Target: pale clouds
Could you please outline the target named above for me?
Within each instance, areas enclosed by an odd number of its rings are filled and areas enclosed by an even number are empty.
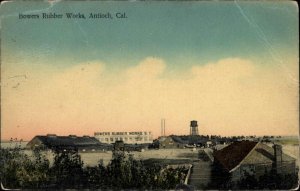
[[[9,76],[19,75],[21,70],[10,67],[2,71],[2,135],[7,138],[13,136],[29,139],[36,134],[54,133],[59,134],[92,134],[96,131],[151,130],[158,136],[160,131],[160,118],[166,118],[167,134],[187,134],[189,129],[189,120],[195,119],[199,121],[200,133],[229,135],[234,134],[296,134],[298,130],[298,83],[290,79],[298,79],[298,70],[294,70],[296,62],[285,63],[285,71],[280,67],[258,65],[249,60],[238,58],[228,58],[203,65],[194,65],[172,78],[166,77],[167,65],[173,63],[166,63],[160,58],[147,57],[137,65],[113,74],[105,70],[106,63],[96,61],[79,64],[61,71],[45,67],[37,69],[26,68],[27,79],[16,88],[12,88],[15,82]]]

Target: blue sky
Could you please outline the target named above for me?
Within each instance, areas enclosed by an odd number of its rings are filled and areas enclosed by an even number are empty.
[[[100,4],[96,2],[74,3],[60,2],[49,7],[49,3],[8,3],[1,6],[2,19],[2,52],[11,52],[15,54],[26,51],[28,56],[40,52],[45,62],[49,61],[50,64],[68,65],[89,60],[100,60],[110,63],[112,67],[120,67],[135,64],[147,56],[153,56],[163,58],[174,67],[183,67],[198,63],[212,62],[226,57],[263,58],[269,59],[274,54],[281,58],[288,54],[295,54],[297,50],[297,6],[291,2],[266,2],[262,3],[248,2],[150,2],[105,2]],[[90,14],[90,12],[96,13],[100,12],[105,13],[126,12],[128,19],[99,20],[95,19],[77,20],[64,19],[60,20],[18,20],[18,13],[44,13],[42,12],[62,13],[69,12]],[[59,62],[57,58],[64,62]]]

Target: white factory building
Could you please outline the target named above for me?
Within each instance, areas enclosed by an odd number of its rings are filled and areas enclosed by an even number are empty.
[[[149,131],[141,131],[139,132],[95,132],[94,135],[96,139],[103,143],[114,143],[115,141],[119,141],[121,140],[128,144],[134,144],[151,143],[153,142],[152,133]]]

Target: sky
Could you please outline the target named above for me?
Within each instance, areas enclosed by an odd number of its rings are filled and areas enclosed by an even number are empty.
[[[298,8],[295,2],[199,2],[195,1],[133,2],[65,2],[7,2],[0,6],[1,26],[1,139],[17,138],[30,141],[35,135],[44,135],[50,133],[60,135],[92,135],[96,132],[107,131],[152,131],[155,137],[160,135],[161,118],[166,119],[166,134],[189,135],[189,124],[191,120],[198,120],[200,134],[210,134],[227,136],[234,135],[299,135],[299,64]],[[38,14],[49,13],[63,14],[63,19],[19,19],[19,15]],[[89,13],[109,13],[114,19],[88,19]],[[87,19],[67,19],[65,13],[84,13]],[[126,14],[127,18],[116,19],[117,12]]]

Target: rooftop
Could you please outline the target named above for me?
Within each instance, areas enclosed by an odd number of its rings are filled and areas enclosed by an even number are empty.
[[[242,141],[240,142],[235,142],[226,147],[225,148],[215,152],[214,154],[214,158],[218,160],[221,164],[226,169],[229,171],[238,165],[248,154],[252,149],[256,146],[257,142],[247,141]]]
[[[240,163],[247,164],[271,163],[274,161],[274,150],[273,148],[269,146],[259,142],[247,141],[241,141],[239,142],[235,142],[228,146],[220,150],[215,152],[214,155],[215,160],[219,161],[222,166],[227,170],[230,171],[240,164]],[[296,160],[294,158],[286,154],[282,153],[282,161],[287,162]]]
[[[63,136],[57,136],[53,134],[49,135],[49,133],[47,136],[39,135],[34,137],[32,140],[37,139],[47,146],[80,146],[93,145],[97,145],[101,143],[96,139],[97,138],[86,136],[80,137],[75,135]],[[30,142],[27,144],[31,144],[31,140]]]

